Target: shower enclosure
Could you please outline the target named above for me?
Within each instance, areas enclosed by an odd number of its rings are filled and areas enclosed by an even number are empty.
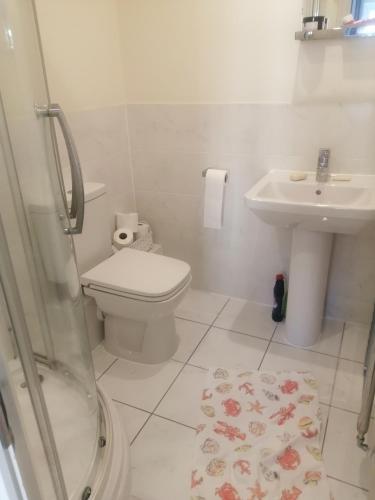
[[[0,0],[0,292],[0,497],[57,500],[117,498],[116,493],[109,493],[108,487],[121,491],[127,474],[126,445],[121,436],[114,436],[118,431],[109,400],[97,390],[86,328],[79,278],[77,272],[72,235],[80,231],[83,222],[84,198],[78,158],[64,115],[59,107],[50,103],[46,81],[33,0]],[[72,168],[72,202],[67,205],[55,136],[53,116],[62,128]],[[121,449],[115,449],[114,443],[120,443]]]

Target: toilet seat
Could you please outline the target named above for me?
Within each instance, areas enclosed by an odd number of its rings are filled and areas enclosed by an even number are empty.
[[[159,302],[167,300],[175,295],[191,281],[191,270],[188,264],[179,260],[159,255],[126,248],[118,252],[81,276],[81,285],[95,290],[125,297],[136,300],[151,302]]]

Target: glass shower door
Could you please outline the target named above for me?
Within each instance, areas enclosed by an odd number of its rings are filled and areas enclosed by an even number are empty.
[[[45,76],[33,0],[0,0],[0,210],[11,261],[33,355],[33,360],[39,374],[38,381],[45,406],[46,418],[50,424],[64,481],[65,497],[71,499],[81,498],[83,490],[91,481],[97,455],[100,422],[98,401],[72,239],[72,226],[79,225],[83,214],[74,202],[70,208],[74,221],[69,217],[55,140],[52,116],[57,116],[63,123],[63,117],[56,107],[51,107]],[[23,415],[24,424],[31,436],[34,423],[27,416],[34,411],[27,395],[26,362],[14,346],[14,340],[10,339],[11,353],[7,359],[12,380]],[[74,150],[70,149],[72,163],[76,160]],[[73,179],[78,187],[80,179],[74,174]],[[71,140],[66,133],[67,145],[72,147]]]

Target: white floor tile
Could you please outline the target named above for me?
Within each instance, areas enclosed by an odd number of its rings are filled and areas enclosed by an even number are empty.
[[[115,407],[116,407],[128,438],[130,444],[134,438],[146,421],[150,414],[146,412],[137,409],[121,403],[114,402]]]
[[[181,363],[170,361],[166,363],[154,365],[149,365],[132,362],[124,360],[119,360],[101,377],[101,383],[107,393],[111,398],[131,405],[147,411],[152,411],[166,391],[182,367]]]
[[[255,370],[258,368],[268,344],[267,340],[258,339],[253,337],[216,328],[212,328],[208,334],[200,345],[190,361],[194,365],[205,367],[205,368],[222,366],[226,368],[242,368],[251,370]]]
[[[341,352],[340,356],[347,359],[360,362],[364,362],[370,326],[366,325],[357,323],[352,323],[348,322],[345,326],[344,334]]]
[[[346,484],[331,478],[329,478],[329,482],[332,495],[333,493],[334,500],[368,500],[368,493],[363,490]]]
[[[332,391],[336,365],[336,358],[307,350],[299,349],[275,343],[272,343],[270,348],[266,355],[261,367],[261,369],[268,370],[289,370],[310,371],[316,377],[319,382],[319,395],[321,403],[329,404]]]
[[[175,315],[180,318],[187,319],[208,324],[212,324],[217,315],[225,304],[228,298],[226,296],[205,291],[193,289],[190,289],[180,305],[176,310]]]
[[[143,500],[183,500],[189,498],[190,477],[193,461],[193,453],[195,438],[195,431],[175,423],[153,416],[142,431],[135,441],[131,449],[132,463],[132,494]]]
[[[340,359],[334,389],[332,405],[344,409],[350,410],[359,413],[362,399],[363,373],[363,364],[344,359]]]
[[[103,344],[99,344],[92,352],[93,361],[95,373],[95,378],[99,378],[102,374],[117,358],[112,355],[105,350]]]
[[[363,488],[368,488],[370,470],[369,463],[366,453],[356,446],[356,435],[357,415],[353,413],[342,410],[331,408],[326,437],[323,451],[323,455],[326,467],[327,474],[335,478]]]
[[[337,356],[339,355],[341,340],[343,332],[344,323],[337,320],[326,319],[323,324],[321,336],[315,344],[307,349],[326,354]],[[273,341],[288,344],[286,328],[286,324],[281,322],[277,328]]]
[[[176,330],[180,341],[179,346],[176,352],[173,356],[173,360],[174,359],[181,362],[185,362],[187,360],[209,328],[207,325],[204,325],[190,321],[177,318],[175,319],[176,325]]]
[[[160,415],[190,426],[195,427],[200,423],[200,404],[201,396],[207,376],[207,370],[186,365],[181,373],[169,391],[155,411],[156,415]]]
[[[231,298],[224,308],[215,322],[215,326],[222,328],[260,337],[267,339],[271,338],[275,329],[276,325],[271,319],[272,309],[270,306],[263,305],[241,299]]]

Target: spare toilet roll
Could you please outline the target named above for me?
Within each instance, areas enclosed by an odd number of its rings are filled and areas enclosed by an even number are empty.
[[[208,228],[219,229],[222,227],[223,219],[224,191],[226,174],[227,176],[227,170],[208,169],[206,174],[205,181],[204,210],[204,227]]]
[[[138,213],[116,213],[116,227],[117,229],[125,227],[131,229],[134,234],[138,231]]]
[[[151,229],[149,224],[144,222],[140,222],[138,223],[137,234],[136,239],[146,238],[151,232]]]
[[[114,246],[119,249],[122,248],[130,246],[133,242],[134,240],[133,231],[131,228],[123,227],[118,229],[117,229],[114,234],[113,239]]]

